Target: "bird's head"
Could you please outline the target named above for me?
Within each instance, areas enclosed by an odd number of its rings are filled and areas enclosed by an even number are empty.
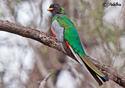
[[[61,5],[57,4],[51,4],[49,8],[46,10],[49,11],[53,14],[51,15],[55,16],[57,14],[65,14],[65,10]]]

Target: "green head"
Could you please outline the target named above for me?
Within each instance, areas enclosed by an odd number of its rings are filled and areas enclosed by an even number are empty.
[[[63,5],[55,4],[51,4],[49,8],[46,10],[49,11],[53,14],[51,15],[54,16],[57,14],[65,14],[65,9],[61,6]]]

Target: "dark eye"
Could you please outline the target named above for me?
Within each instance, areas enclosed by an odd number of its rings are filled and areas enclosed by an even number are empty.
[[[55,9],[57,6],[58,5],[54,5]]]

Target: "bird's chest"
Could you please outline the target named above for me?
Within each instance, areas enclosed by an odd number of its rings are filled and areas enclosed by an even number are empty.
[[[64,40],[64,27],[61,27],[58,22],[57,20],[56,20],[52,22],[52,32],[55,37],[56,35],[57,40],[61,42],[65,41]]]

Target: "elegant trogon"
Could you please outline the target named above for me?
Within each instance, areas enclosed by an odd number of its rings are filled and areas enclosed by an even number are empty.
[[[79,36],[74,25],[67,15],[66,14],[64,9],[61,5],[57,4],[51,4],[49,8],[46,10],[49,11],[52,13],[52,28],[51,28],[53,35],[58,39],[56,40],[60,41],[64,48],[67,53],[71,55],[75,55],[74,56],[79,63],[81,63],[81,64],[86,66],[88,70],[98,83],[100,85],[104,84],[101,82],[104,81],[108,81],[108,77],[106,76],[98,70],[96,66],[93,64],[92,63],[89,59],[84,51],[81,43],[80,40]]]

